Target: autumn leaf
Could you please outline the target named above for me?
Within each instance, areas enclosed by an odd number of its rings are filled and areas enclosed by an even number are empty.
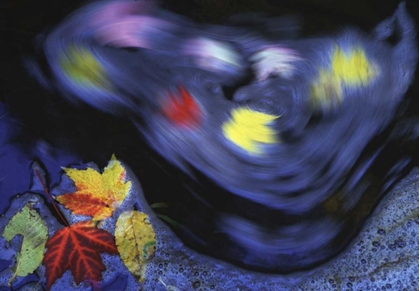
[[[67,51],[60,56],[59,63],[62,70],[67,76],[71,80],[76,83],[81,85],[88,86],[93,86],[102,89],[110,89],[111,85],[106,75],[106,71],[105,69],[98,59],[90,50],[84,47],[70,46]]]
[[[141,282],[144,280],[147,263],[154,254],[156,243],[155,232],[149,221],[148,217],[145,213],[137,211],[126,211],[120,215],[116,223],[115,234],[116,244],[122,260],[130,272]]]
[[[21,209],[22,210],[14,215],[10,220],[6,226],[3,233],[3,237],[8,241],[17,235],[23,235],[23,240],[21,250],[16,257],[16,265],[14,273],[9,282],[9,287],[16,276],[26,276],[29,274],[34,272],[37,267],[41,264],[48,235],[48,229],[38,213],[27,205]]]
[[[268,144],[274,144],[278,142],[277,134],[275,130],[268,125],[279,117],[250,109],[252,108],[242,107],[233,109],[232,114],[232,119],[225,122],[221,127],[226,138],[251,154],[263,154],[264,152],[260,145]]]
[[[284,78],[288,78],[292,77],[295,70],[294,63],[304,59],[300,58],[297,52],[291,49],[279,46],[267,46],[263,49],[252,55],[250,59],[253,63],[253,67],[256,73],[256,78],[260,81],[266,80],[270,75],[280,76]]]
[[[85,170],[81,170],[70,168],[63,168],[66,174],[74,181],[77,191],[73,193],[68,193],[57,197],[56,200],[72,211],[73,214],[78,214],[92,216],[94,221],[101,220],[111,216],[113,212],[123,201],[131,187],[131,181],[125,182],[125,178],[126,172],[119,161],[113,155],[102,174],[92,168],[88,168]]]
[[[191,95],[183,86],[179,86],[178,90],[179,96],[176,96],[172,94],[168,94],[168,98],[163,105],[163,112],[166,117],[173,123],[178,126],[182,126],[190,128],[198,125],[201,120],[203,114],[197,102]]]
[[[47,289],[50,289],[54,282],[63,275],[66,270],[70,270],[77,285],[86,280],[92,282],[98,282],[102,280],[102,276],[101,272],[106,269],[100,256],[101,251],[111,254],[119,254],[115,245],[114,236],[110,233],[102,229],[98,229],[93,221],[83,221],[64,228],[56,232],[48,241],[46,245],[47,250],[43,262],[46,268]]]

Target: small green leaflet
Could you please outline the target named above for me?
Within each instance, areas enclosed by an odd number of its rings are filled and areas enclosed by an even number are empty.
[[[23,240],[21,250],[20,252],[16,254],[16,262],[15,271],[12,277],[9,281],[9,287],[17,275],[18,276],[25,276],[34,272],[36,268],[40,265],[43,258],[46,243],[48,236],[48,229],[38,213],[27,205],[21,209],[22,210],[14,215],[7,224],[3,233],[3,237],[8,241],[18,234],[23,236]]]

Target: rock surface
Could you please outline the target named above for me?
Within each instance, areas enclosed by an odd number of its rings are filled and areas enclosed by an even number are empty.
[[[274,290],[335,290],[339,291],[352,290],[396,290],[406,291],[417,290],[419,281],[418,248],[418,169],[416,168],[391,191],[379,204],[358,235],[340,255],[312,270],[285,275],[271,274],[263,274],[242,269],[200,254],[186,247],[156,215],[147,204],[140,186],[132,172],[128,171],[133,183],[132,192],[120,208],[114,213],[113,217],[104,221],[101,226],[113,234],[116,219],[122,212],[135,205],[140,210],[149,215],[150,221],[156,232],[157,249],[154,258],[149,262],[142,290],[218,290],[222,291],[229,290]],[[142,287],[125,268],[119,257],[102,254],[107,269],[103,274],[103,290],[138,290]],[[29,201],[40,211],[49,228],[50,234],[61,227],[52,216],[39,195],[33,193],[40,193],[40,186],[34,181],[31,192],[15,197],[6,214],[0,218],[0,231],[12,216]],[[53,285],[52,290],[90,290],[90,286],[84,283],[76,286],[69,271]],[[1,259],[12,260],[13,253],[20,250],[19,238],[8,244],[0,237]],[[39,282],[44,283],[44,267],[40,266],[36,274],[41,278],[23,285],[20,277],[16,283],[22,286],[18,290],[32,290],[33,286],[42,288]],[[54,195],[71,190],[72,185],[67,177],[63,175],[61,183],[50,192]],[[5,286],[12,272],[7,269],[0,273],[0,289]],[[71,223],[81,219],[72,217],[68,210],[60,209]]]
[[[288,275],[269,275],[243,270],[198,254],[182,246],[180,242],[160,222],[154,221],[151,214],[152,222],[157,230],[157,238],[158,244],[156,256],[149,269],[148,280],[146,280],[145,290],[165,290],[164,286],[156,281],[159,276],[165,284],[175,286],[180,290],[321,290],[407,290],[417,290],[419,281],[418,248],[418,169],[415,169],[390,192],[381,202],[366,223],[359,234],[339,256],[311,271],[296,273]]]

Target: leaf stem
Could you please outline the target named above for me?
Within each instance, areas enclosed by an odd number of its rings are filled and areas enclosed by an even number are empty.
[[[157,202],[159,203],[154,203],[150,205],[150,207],[155,209],[156,208],[167,208],[169,207],[167,203],[163,202]]]
[[[17,273],[19,269],[20,263],[21,261],[19,256],[18,258],[19,253],[18,252],[16,259],[17,263],[16,268],[14,272],[12,277],[10,278],[8,282],[8,285],[10,288],[13,282],[17,276]]]
[[[59,210],[55,203],[46,186],[44,183],[42,178],[39,172],[37,167],[34,167],[34,171],[42,186],[46,195],[50,201],[59,217],[63,221],[66,226],[70,226],[70,225]]]
[[[173,227],[177,228],[179,225],[180,224],[176,221],[165,215],[161,214],[157,214],[158,217],[172,225]]]

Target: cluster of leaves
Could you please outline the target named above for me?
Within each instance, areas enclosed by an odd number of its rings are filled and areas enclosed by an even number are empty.
[[[53,204],[66,226],[56,232],[48,239],[48,229],[38,212],[29,204],[25,206],[11,218],[4,230],[3,237],[8,241],[18,234],[23,236],[21,251],[16,254],[16,261],[14,275],[9,281],[9,286],[17,276],[25,276],[35,271],[41,263],[46,267],[46,286],[49,291],[55,281],[61,277],[67,270],[71,272],[77,285],[84,281],[88,282],[95,286],[102,280],[102,273],[106,268],[99,253],[107,253],[113,255],[119,255],[126,267],[135,277],[139,282],[143,282],[148,260],[154,255],[156,242],[154,230],[145,213],[135,210],[129,210],[122,213],[117,219],[114,235],[107,231],[98,227],[98,222],[111,218],[114,212],[123,202],[131,188],[131,182],[126,180],[126,172],[119,161],[113,156],[102,174],[90,167],[84,170],[69,168],[63,168],[67,176],[73,181],[76,188],[75,192],[57,196],[56,200],[71,211],[73,215],[91,216],[92,219],[75,223],[70,225],[63,217],[53,202]],[[34,172],[40,180],[48,197],[52,199],[36,167]]]

